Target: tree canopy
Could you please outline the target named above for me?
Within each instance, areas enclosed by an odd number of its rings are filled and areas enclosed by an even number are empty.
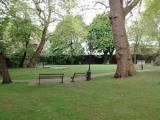
[[[62,49],[63,51],[63,53],[72,54],[72,55],[81,54],[82,50],[83,50],[81,44],[84,40],[87,34],[86,26],[85,25],[82,21],[82,18],[80,16],[76,16],[69,15],[65,16],[61,22],[57,25],[52,37],[50,38],[51,44],[52,44],[51,49]],[[57,48],[54,48],[55,47]]]
[[[108,57],[108,56],[111,57],[113,53],[115,47],[114,46],[113,36],[111,23],[109,19],[109,15],[105,13],[101,14],[100,14],[95,17],[92,23],[91,23],[89,27],[88,38],[89,42],[91,42],[93,46],[93,49],[98,51],[99,52],[103,52],[106,57]],[[105,63],[106,59],[105,57],[105,61],[104,61]]]

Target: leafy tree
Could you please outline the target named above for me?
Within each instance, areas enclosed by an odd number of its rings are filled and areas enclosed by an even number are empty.
[[[14,48],[20,50],[19,47],[22,47],[25,43],[25,46],[28,46],[28,40],[29,36],[27,27],[29,27],[29,25],[31,25],[31,20],[27,19],[23,19],[26,17],[24,16],[28,16],[26,9],[26,5],[24,1],[18,0],[2,0],[1,2],[0,0],[0,5],[2,6],[0,10],[1,15],[0,16],[0,40],[1,38],[0,47],[0,57],[1,65],[0,70],[3,77],[3,82],[1,83],[11,83],[11,80],[9,75],[8,70],[6,63],[6,55],[13,55],[9,53],[13,53],[15,49],[11,49]],[[24,41],[24,30],[26,34],[25,36],[27,40]],[[15,45],[17,43],[22,45],[15,47]],[[22,60],[21,64],[23,64],[24,61]],[[30,24],[28,24],[29,22]],[[25,55],[25,51],[24,54]],[[23,57],[25,58],[25,56]],[[7,54],[8,53],[10,54]]]
[[[3,79],[2,83],[7,84],[12,82],[9,74],[6,62],[6,53],[7,51],[10,47],[10,42],[6,41],[6,39],[5,39],[7,35],[6,32],[7,27],[9,23],[12,18],[17,16],[18,15],[17,13],[19,12],[16,12],[20,10],[22,11],[24,7],[22,3],[22,1],[18,0],[1,0],[0,3],[1,8],[0,9],[0,62],[1,60],[0,65],[0,74],[2,75]],[[19,15],[21,15],[20,13]]]
[[[128,35],[131,42],[135,44],[134,45],[133,53],[136,54],[138,53],[138,47],[141,42],[142,42],[142,38],[144,34],[142,33],[144,33],[143,30],[144,32],[142,25],[141,27],[141,22],[139,21],[134,22],[130,27],[129,25],[128,31]]]
[[[19,67],[23,67],[24,66],[24,62],[27,56],[27,54],[30,54],[30,52],[33,48],[32,46],[31,48],[32,40],[31,42],[31,37],[36,36],[38,36],[38,34],[40,31],[37,26],[33,25],[31,20],[29,18],[25,18],[17,17],[13,19],[10,22],[10,24],[8,28],[8,40],[9,38],[12,43],[13,43],[12,45],[12,49],[13,47],[15,51],[15,55],[18,57],[20,57],[20,61],[18,61],[19,63]],[[13,54],[12,55],[13,57]]]
[[[41,34],[41,38],[40,43],[39,43],[37,48],[33,54],[28,65],[28,67],[35,67],[36,65],[36,63],[43,49],[46,42],[50,36],[51,35],[48,30],[49,26],[50,25],[54,23],[58,20],[59,20],[59,17],[63,17],[63,16],[59,11],[66,9],[64,8],[69,8],[63,12],[71,9],[75,5],[76,1],[77,0],[70,0],[72,1],[64,0],[55,1],[51,0],[32,0],[33,4],[34,4],[34,8],[32,8],[32,9],[34,13],[34,17],[35,15],[37,19],[38,17],[37,21],[39,21],[41,30],[42,30]],[[72,4],[73,2],[74,4],[74,5]]]
[[[158,0],[154,0],[150,1],[147,0],[145,6],[146,4],[146,9],[142,15],[143,22],[146,35],[151,38],[157,41],[159,46],[159,50],[160,48],[160,25],[159,27],[160,23],[160,2],[159,4]]]
[[[146,29],[146,25],[144,23],[143,19],[139,19],[139,20],[133,23],[128,29],[128,31],[129,39],[132,44],[132,53],[135,54],[153,54],[155,50],[156,46],[154,44],[155,41],[154,38],[149,37],[148,35],[149,33],[145,31],[149,31],[147,30]]]
[[[81,44],[86,36],[87,34],[87,30],[86,30],[83,22],[82,21],[81,17],[77,16],[68,15],[63,18],[63,19],[57,26],[55,31],[50,39],[52,45],[51,46],[52,51],[55,52],[61,51],[63,54],[67,54],[71,55],[71,58],[73,55],[77,55],[82,54],[83,50]]]
[[[107,14],[103,13],[104,14],[97,15],[96,17],[90,25],[89,28],[88,37],[89,41],[92,41],[93,47],[93,49],[100,51],[98,52],[103,52],[104,54],[104,63],[108,62],[107,61],[107,56],[110,59],[113,53],[114,49],[113,37],[112,28],[109,18]]]
[[[160,2],[157,0],[151,0],[153,1],[146,0],[145,2],[145,6],[146,8],[143,14],[142,13],[142,18],[144,26],[145,35],[151,40],[154,40],[157,44],[158,45],[157,48],[158,48],[157,51],[157,57],[155,61],[155,64],[159,65],[160,63],[160,58],[159,60],[160,56],[160,25],[159,27],[160,23]]]
[[[134,22],[130,27],[129,25],[128,31],[128,35],[129,39],[131,42],[132,43],[131,48],[132,48],[131,51],[134,55],[134,62],[136,65],[136,60],[137,62],[136,58],[136,54],[141,54],[140,49],[140,47],[142,43],[143,31],[143,27],[141,26],[141,22],[139,21]]]

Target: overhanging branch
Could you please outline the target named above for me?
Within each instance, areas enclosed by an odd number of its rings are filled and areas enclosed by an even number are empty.
[[[104,6],[105,8],[109,8],[110,7],[106,5],[102,2],[98,1],[93,5],[96,6],[98,4],[100,4]]]
[[[125,17],[129,12],[131,12],[132,9],[141,1],[143,0],[133,0],[134,1],[130,2],[130,4],[127,4],[129,5],[124,8],[124,13]]]
[[[42,20],[40,21],[43,21],[45,24],[46,20],[44,17],[46,17],[46,16],[44,12],[40,7],[39,5],[40,1],[38,1],[32,0],[35,5],[36,9],[38,13],[38,15],[37,13],[38,17]],[[43,17],[42,15],[43,13]],[[41,15],[41,13],[42,13],[42,14]]]

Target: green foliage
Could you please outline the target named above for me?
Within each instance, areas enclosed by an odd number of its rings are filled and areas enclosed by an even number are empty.
[[[134,40],[134,45],[132,46],[136,47],[136,51],[134,48],[133,52],[135,53],[144,54],[151,54],[155,53],[160,50],[160,31],[159,27],[160,21],[160,3],[158,1],[160,0],[146,0],[145,3],[145,9],[138,20],[134,23],[133,24],[129,29],[129,37],[132,41],[133,42]]]
[[[29,18],[17,17],[6,17],[2,19],[0,26],[0,39],[1,37],[0,44],[0,52],[2,52],[6,54],[10,59],[12,61],[15,63],[17,63],[21,60],[24,53],[25,52],[27,53],[27,57],[29,57],[29,55],[33,53],[33,49],[31,37],[39,36],[40,31],[41,32],[37,26],[33,24],[31,20]]]
[[[143,14],[142,17],[145,31],[147,36],[151,39],[157,41],[158,45],[158,47],[159,47],[157,51],[159,52],[160,50],[160,25],[159,27],[160,23],[160,4],[159,0],[146,0],[145,3],[146,3],[145,5],[146,9]]]
[[[147,15],[150,16],[154,17],[152,16],[157,15],[158,15],[158,14],[160,11],[160,4],[159,0],[145,0],[144,3],[145,1],[145,6],[146,10],[145,10]]]
[[[5,54],[9,57],[11,61],[18,63],[22,59],[23,55],[26,51],[27,55],[27,57],[31,55],[33,52],[33,48],[31,39],[31,37],[33,41],[33,36],[35,39],[35,36],[39,36],[40,31],[41,32],[37,26],[33,23],[30,13],[28,11],[28,5],[26,1],[18,0],[9,0],[5,1],[1,1],[0,4],[3,5],[3,9],[2,16],[0,16],[2,21],[6,21],[7,22],[3,25],[3,29],[1,29],[0,30],[1,35],[3,38],[3,45],[5,49]],[[2,40],[0,44],[0,50],[2,47]],[[2,28],[2,25],[1,26]],[[2,31],[3,30],[3,33]]]
[[[7,42],[5,40],[5,32],[7,28],[7,26],[9,22],[9,18],[8,17],[4,17],[6,18],[0,20],[0,52],[1,52],[5,53],[7,48]]]
[[[8,49],[9,57],[12,58],[13,56],[13,60],[14,60],[16,56],[17,60],[16,62],[18,62],[21,58],[22,56],[25,51],[28,53],[26,54],[31,54],[31,50],[33,53],[33,47],[30,46],[33,44],[31,39],[32,39],[33,36],[39,36],[40,31],[38,27],[32,23],[32,21],[28,18],[26,18],[16,17],[11,19],[6,31],[7,35],[6,37],[6,41],[9,43],[11,43],[11,46],[9,50]],[[10,51],[12,51],[12,55],[11,56]]]
[[[97,16],[93,21],[89,28],[89,33],[88,38],[91,40],[95,40],[94,42],[96,43],[94,44],[98,46],[95,46],[95,48],[100,48],[100,49],[104,48],[104,50],[106,46],[109,47],[107,46],[113,45],[113,41],[112,30],[111,25],[109,19],[108,19],[106,14],[101,14],[103,15],[97,15]],[[98,45],[97,44],[98,42]]]
[[[55,31],[50,39],[51,43],[51,52],[57,54],[61,53],[63,54],[74,54],[74,55],[78,54],[82,54],[83,48],[82,50],[81,44],[86,36],[87,34],[87,30],[86,30],[83,22],[80,16],[76,16],[68,15],[63,18],[63,19],[57,26]],[[63,50],[63,53],[62,52]]]
[[[112,54],[114,49],[113,36],[111,24],[109,19],[108,14],[102,13],[104,14],[97,15],[94,19],[90,26],[89,25],[88,39],[92,44],[93,45],[93,49],[98,50],[100,52],[108,52],[106,53],[111,52]]]
[[[65,8],[65,10],[67,14],[71,14],[71,10],[77,6],[77,0],[61,0],[60,3],[61,1],[61,5],[64,10]]]

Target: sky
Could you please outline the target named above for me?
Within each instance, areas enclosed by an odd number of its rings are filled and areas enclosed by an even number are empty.
[[[106,8],[102,5],[100,4],[96,4],[96,0],[78,0],[78,2],[80,5],[81,6],[85,6],[89,8],[84,8],[84,11],[81,11],[80,13],[83,17],[84,18],[84,22],[88,25],[92,22],[93,18],[98,14],[105,12],[106,12]],[[105,3],[106,5],[109,3]]]
[[[74,9],[72,10],[72,14],[75,15],[81,15],[83,18],[83,22],[84,20],[85,24],[89,25],[92,21],[95,16],[96,18],[96,15],[101,13],[105,12],[105,7],[99,4],[98,3],[95,7],[96,0],[77,0],[78,2],[78,6]],[[56,26],[56,24],[53,24],[55,25],[51,25],[49,28],[49,31],[53,31],[53,28],[57,27]]]
[[[103,5],[99,4],[96,4],[95,6],[95,4],[98,0],[78,0],[78,4],[79,2],[80,6],[83,6],[88,5],[89,8],[93,8],[95,9],[84,10],[86,11],[81,11],[80,13],[83,17],[85,23],[88,25],[92,22],[93,18],[98,14],[100,14],[104,12],[106,12],[110,10],[109,8],[106,9]],[[134,21],[137,21],[135,20],[139,17],[140,13],[140,10],[141,12],[144,8],[142,4],[142,6],[137,5],[132,11],[132,14],[130,14],[127,16],[126,17],[126,21],[128,25],[132,25],[130,24]],[[100,1],[101,1],[107,6],[109,6],[108,0],[99,0]],[[75,9],[75,13],[77,12]]]
[[[104,6],[100,4],[96,4],[95,6],[95,3],[99,0],[78,0],[78,8],[72,10],[73,15],[81,15],[83,17],[83,21],[88,25],[89,25],[97,14],[101,14],[101,13],[109,11],[109,8],[106,9],[105,6]],[[132,14],[130,14],[127,16],[126,17],[126,22],[127,26],[133,25],[131,24],[135,21],[136,21],[140,14],[140,10],[141,12],[144,8],[142,4],[141,8],[140,6],[135,7],[132,11]],[[55,23],[53,26],[52,24],[49,28],[49,31],[53,31],[55,29],[56,25]],[[103,3],[107,6],[109,6],[109,3],[107,1],[109,0],[100,0],[98,1],[103,1]],[[84,9],[82,9],[80,8],[84,7]]]

